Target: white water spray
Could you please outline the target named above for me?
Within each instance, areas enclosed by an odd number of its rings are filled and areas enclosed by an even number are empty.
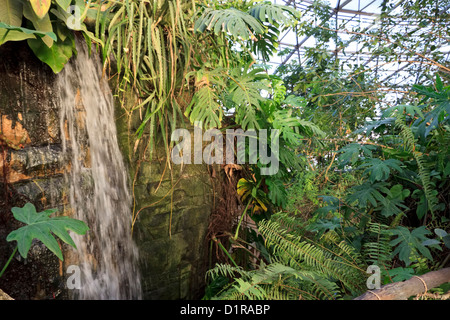
[[[106,80],[102,75],[100,59],[95,53],[89,56],[86,44],[77,38],[77,57],[67,64],[58,77],[57,81],[61,95],[61,108],[60,123],[64,154],[68,161],[70,170],[65,174],[70,191],[69,198],[74,218],[85,221],[90,228],[89,234],[83,236],[73,235],[77,248],[75,252],[77,263],[81,271],[81,287],[76,297],[80,299],[141,299],[140,275],[137,266],[138,251],[131,238],[131,198],[128,190],[126,170],[118,144],[114,114],[113,96]]]

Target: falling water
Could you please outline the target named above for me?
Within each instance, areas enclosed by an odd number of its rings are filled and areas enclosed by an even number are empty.
[[[81,273],[81,288],[75,296],[80,299],[141,299],[140,279],[137,267],[137,250],[131,238],[131,199],[128,191],[126,170],[118,144],[114,116],[113,97],[107,82],[102,75],[99,58],[93,53],[90,58],[86,44],[77,38],[77,57],[70,62],[58,76],[58,84],[61,95],[61,131],[63,143],[63,151],[67,158],[70,169],[65,175],[70,188],[70,204],[75,218],[85,221],[90,228],[89,234],[81,236],[73,235],[77,248],[75,252],[77,264]]]

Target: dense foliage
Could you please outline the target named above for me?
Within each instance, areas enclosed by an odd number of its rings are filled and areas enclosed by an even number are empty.
[[[114,93],[129,116],[139,113],[141,121],[134,137],[135,152],[139,153],[139,161],[151,158],[156,141],[163,141],[168,156],[171,150],[170,132],[188,122],[202,122],[203,128],[278,129],[279,153],[280,168],[275,175],[261,175],[265,163],[248,164],[234,189],[243,205],[232,231],[218,246],[223,252],[221,261],[208,272],[205,299],[337,299],[354,297],[366,291],[367,267],[374,264],[381,268],[384,284],[448,266],[450,254],[450,62],[439,46],[450,37],[445,2],[421,0],[397,2],[385,0],[376,26],[350,31],[329,16],[330,6],[320,1],[314,1],[309,13],[322,24],[310,24],[304,12],[267,1],[189,1],[185,0],[125,1],[40,1],[47,4],[46,10],[40,11],[32,5],[38,1],[0,0],[0,6],[7,5],[14,9],[0,19],[0,43],[26,39],[31,49],[57,73],[76,50],[71,29],[81,31],[89,44],[96,44],[100,49],[107,69],[114,77]],[[292,59],[269,73],[266,62],[276,53],[278,36],[286,29],[296,30],[298,36],[314,36],[317,46],[305,50],[303,60]],[[370,60],[376,64],[357,64],[338,55],[352,41],[371,52]],[[393,75],[385,76],[382,67],[406,62],[401,70],[412,77],[400,84],[391,82]],[[70,21],[70,4],[76,4],[82,9],[76,29]],[[137,102],[130,107],[129,92],[134,94]],[[415,28],[403,27],[400,22],[414,22]]]
[[[311,6],[314,15],[326,22],[314,27],[301,20],[297,29],[298,35],[315,35],[317,47],[305,50],[306,59],[280,65],[272,77],[287,96],[295,98],[296,103],[290,116],[310,121],[321,131],[297,139],[296,149],[298,167],[290,166],[290,181],[282,180],[288,192],[278,194],[282,200],[277,203],[269,196],[275,214],[258,223],[256,229],[250,226],[242,236],[241,246],[251,250],[251,256],[234,243],[230,248],[237,260],[242,255],[249,257],[242,266],[220,264],[209,272],[210,286],[205,297],[263,299],[272,298],[334,299],[354,297],[366,290],[367,266],[375,264],[381,268],[383,284],[404,280],[448,265],[450,242],[449,197],[449,116],[450,112],[449,61],[439,48],[440,38],[448,35],[444,5],[422,1],[402,3],[401,13],[406,15],[390,15],[391,3],[385,1],[377,28],[349,31],[333,23],[323,5]],[[335,39],[340,50],[345,50],[346,43],[338,35],[339,31],[351,35],[353,41],[361,41],[372,53],[370,60],[376,61],[376,65],[349,65],[329,50],[329,39]],[[399,86],[388,81],[392,76],[383,76],[381,65],[398,63],[406,57],[411,62],[401,68],[413,76]],[[419,27],[411,31],[395,28],[399,21],[415,21]],[[397,99],[392,103],[388,98],[393,92]],[[254,186],[262,186],[259,182],[259,176]],[[438,292],[449,289],[444,286]]]

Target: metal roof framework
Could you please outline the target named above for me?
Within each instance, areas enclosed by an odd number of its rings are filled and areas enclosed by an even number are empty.
[[[318,28],[322,27],[323,23],[333,19],[338,32],[348,39],[346,48],[337,48],[336,43],[331,43],[328,50],[337,56],[341,63],[366,67],[377,73],[378,82],[393,87],[409,87],[417,81],[416,72],[427,64],[421,56],[410,58],[422,62],[413,64],[408,61],[408,57],[389,63],[383,63],[383,56],[362,49],[357,37],[352,35],[352,30],[358,29],[360,33],[366,33],[378,25],[381,12],[381,0],[330,0],[328,9],[329,13],[323,21],[318,21],[313,16],[303,17]],[[277,74],[278,67],[290,63],[302,64],[306,56],[304,51],[314,49],[315,40],[313,36],[305,36],[299,37],[296,29],[285,32],[278,38],[278,53],[268,63],[276,67],[271,72]],[[290,6],[300,11],[308,12],[314,1],[308,0],[271,0],[275,3]],[[423,28],[413,25],[414,21],[399,21],[395,27],[399,30],[405,30],[404,34],[413,35]],[[450,61],[450,39],[437,39],[436,46],[446,52],[446,62]],[[393,13],[402,4],[403,0],[398,0],[392,8],[389,14]],[[449,14],[450,4],[440,9],[440,14]],[[344,29],[350,31],[347,35]]]

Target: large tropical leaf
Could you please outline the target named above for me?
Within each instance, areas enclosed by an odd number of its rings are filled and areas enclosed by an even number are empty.
[[[383,160],[376,158],[369,158],[362,164],[361,164],[359,168],[366,168],[363,173],[369,175],[369,179],[372,183],[376,181],[384,181],[388,179],[392,170],[396,170],[400,172],[402,171],[401,165],[401,161],[395,159],[391,159]]]
[[[365,157],[372,157],[372,151],[376,149],[376,147],[372,145],[367,145],[356,143],[350,143],[345,146],[336,152],[341,153],[339,156],[339,159],[342,163],[342,165],[350,164],[354,164]]]
[[[278,45],[279,36],[282,29],[288,26],[292,26],[298,21],[299,13],[293,7],[285,5],[272,3],[268,1],[264,1],[256,4],[249,9],[249,14],[257,19],[264,25],[265,29],[264,34],[256,35],[257,41],[252,41],[251,46],[254,51],[260,54],[266,61],[270,60],[270,56],[276,52]]]
[[[429,250],[423,243],[424,241],[429,240],[426,236],[432,233],[423,226],[416,228],[411,231],[407,228],[402,226],[397,226],[395,229],[391,230],[392,234],[397,237],[390,242],[390,246],[396,246],[396,247],[393,253],[394,255],[399,254],[399,258],[404,262],[406,266],[410,265],[411,261],[411,256],[415,253],[419,252],[421,254],[425,257],[431,260],[433,259]]]
[[[268,196],[272,203],[273,203],[284,208],[286,207],[288,199],[287,194],[286,188],[282,181],[278,179],[274,179],[270,177],[269,177],[265,180],[268,187],[269,193],[268,191]]]
[[[9,25],[2,22],[0,22],[0,45],[8,41],[20,41],[28,39],[36,39],[36,36],[41,37],[48,37],[52,40],[56,41],[56,34],[52,32],[46,32],[34,30],[22,27],[18,27]]]
[[[33,9],[37,16],[41,19],[46,15],[49,9],[51,4],[51,0],[29,0]]]
[[[21,2],[17,0],[0,0],[0,22],[2,22],[8,25],[20,27],[22,23],[22,18],[23,6]]]
[[[352,193],[348,195],[347,200],[348,203],[358,202],[359,207],[364,208],[370,203],[373,207],[377,207],[377,201],[382,201],[385,197],[380,193],[382,192],[386,194],[390,193],[389,189],[386,188],[387,184],[383,182],[373,183],[366,182],[361,185],[357,186],[351,188]]]
[[[267,85],[261,80],[267,77],[263,69],[250,69],[246,67],[243,70],[239,67],[231,70],[229,76],[232,81],[228,88],[229,101],[233,101],[236,112],[235,118],[237,123],[241,125],[244,130],[249,129],[260,129],[260,127],[256,113],[257,110],[261,109],[261,103],[266,100],[261,94],[261,90],[268,90]]]
[[[216,9],[206,8],[202,15],[195,21],[194,30],[197,32],[203,32],[206,30],[212,31],[216,34],[223,32],[227,33],[236,38],[240,38],[246,40],[253,38],[255,34],[262,34],[264,31],[262,24],[256,19],[247,13],[241,11],[233,8],[214,10]]]
[[[424,97],[423,101],[431,100],[430,104],[432,108],[429,112],[425,113],[424,118],[420,118],[414,122],[419,127],[418,134],[424,138],[441,123],[450,121],[450,86],[444,87],[443,86],[438,74],[436,77],[436,89],[433,87],[428,87],[420,85],[414,85],[412,89]]]
[[[196,91],[190,104],[184,114],[190,119],[191,123],[198,121],[202,122],[204,128],[207,130],[211,128],[220,128],[223,115],[223,108],[220,102],[220,96],[225,86],[223,78],[225,74],[221,68],[210,70],[204,68],[196,72],[189,73],[186,77],[188,78],[193,74],[195,74],[195,81]]]
[[[71,0],[56,0],[56,2],[63,10],[67,11],[68,8],[71,3]]]
[[[28,45],[39,59],[45,63],[52,69],[54,73],[59,73],[72,56],[74,49],[73,39],[69,36],[63,41],[60,40],[56,42],[49,48],[41,39],[28,39]]]
[[[63,260],[63,256],[60,248],[52,233],[68,244],[75,248],[77,247],[67,230],[71,230],[80,235],[85,234],[89,229],[83,221],[78,220],[63,216],[57,217],[50,217],[57,209],[50,209],[38,213],[32,203],[26,203],[23,208],[15,207],[11,209],[15,219],[27,225],[11,232],[7,237],[7,241],[17,241],[18,250],[22,257],[26,258],[33,239],[38,239],[61,260]]]
[[[294,9],[293,7],[281,4],[277,4],[266,1],[265,2],[261,2],[255,5],[250,9],[249,14],[262,22],[267,22],[271,24],[280,25],[290,25],[294,24],[299,16],[299,12]]]
[[[408,207],[402,202],[410,195],[410,191],[407,189],[403,189],[403,187],[400,183],[390,188],[390,193],[381,201],[381,205],[382,205],[379,209],[382,215],[387,217],[401,213],[404,210],[408,210]]]
[[[30,20],[37,31],[48,32],[46,33],[53,32],[53,29],[49,15],[47,14],[43,17],[42,18],[38,17],[34,11],[29,3],[26,3],[23,8],[23,13],[26,19]],[[42,39],[45,44],[50,48],[53,44],[54,39],[48,35],[45,35]]]

